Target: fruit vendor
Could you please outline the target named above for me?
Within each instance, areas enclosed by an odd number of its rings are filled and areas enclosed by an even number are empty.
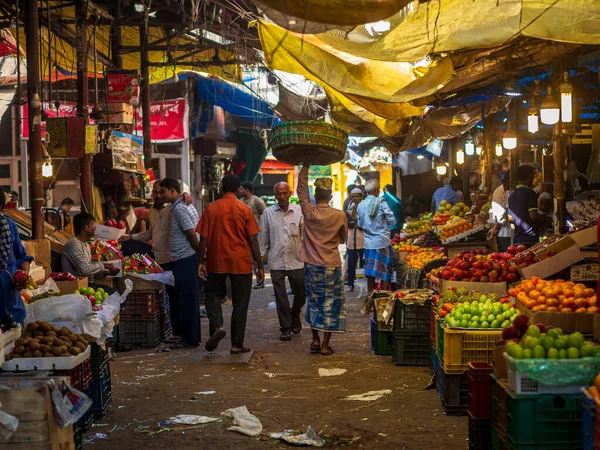
[[[346,332],[346,314],[341,261],[338,247],[346,241],[347,233],[347,224],[344,212],[331,208],[329,204],[332,193],[332,180],[328,178],[319,178],[314,182],[316,207],[310,201],[308,185],[309,166],[305,165],[300,172],[298,182],[297,191],[304,219],[304,237],[299,258],[305,263],[305,280],[307,304],[305,318],[312,328],[312,341],[309,352],[328,356],[334,353],[333,348],[329,345],[332,333]],[[323,341],[320,340],[319,331],[324,332]]]
[[[492,198],[492,202],[490,210],[490,217],[488,222],[493,225],[488,234],[488,239],[492,239],[496,235],[498,248],[500,252],[506,252],[512,241],[512,230],[508,216],[508,198],[507,193],[510,187],[510,175],[507,171],[504,175],[502,184],[495,189]]]
[[[527,165],[523,165],[517,168],[517,175],[518,183],[516,189],[513,191],[508,200],[509,213],[512,217],[515,228],[513,242],[514,245],[524,245],[529,248],[539,242],[539,236],[540,230],[544,228],[550,222],[551,218],[540,214],[538,210],[538,198],[537,194],[533,189],[533,182],[535,175],[535,171],[533,167]]]
[[[3,215],[2,212],[7,201],[7,197],[4,191],[0,187],[0,320],[5,323],[11,315],[15,322],[23,323],[26,315],[26,311],[25,306],[13,281],[13,276],[18,269],[23,270],[27,275],[29,272],[29,266],[33,258],[27,255],[25,250],[21,242],[16,225],[11,219]]]
[[[390,239],[390,228],[396,224],[396,220],[386,201],[379,196],[380,190],[379,181],[373,179],[366,182],[365,189],[368,195],[366,199],[357,206],[357,226],[364,230],[364,245],[365,275],[368,281],[368,292],[374,291],[376,278],[382,279],[382,290],[390,290],[393,270],[393,250]]]
[[[449,204],[454,205],[460,202],[461,198],[459,192],[462,186],[462,178],[454,176],[447,185],[443,186],[435,191],[432,198],[432,212],[434,213],[438,210],[441,203],[445,201]]]
[[[356,226],[357,217],[357,207],[361,202],[363,198],[363,190],[356,186],[351,192],[351,202],[346,210],[346,215],[348,222],[348,237],[346,243],[347,252],[348,280],[348,291],[353,293],[356,274],[357,265],[364,266],[364,231]]]
[[[94,218],[91,214],[83,212],[76,215],[73,219],[73,224],[75,236],[68,241],[62,253],[62,265],[63,271],[68,272],[77,277],[88,277],[90,286],[93,287],[93,281],[111,275],[116,275],[120,270],[108,263],[104,263],[97,261],[92,261],[91,254],[91,250],[88,241],[92,239],[95,233],[96,225]],[[115,290],[105,286],[101,286],[111,295]]]

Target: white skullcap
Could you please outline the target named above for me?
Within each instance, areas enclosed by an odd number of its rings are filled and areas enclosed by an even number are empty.
[[[354,188],[351,192],[351,195],[357,194],[361,194],[362,196],[363,192],[362,189],[358,188]]]

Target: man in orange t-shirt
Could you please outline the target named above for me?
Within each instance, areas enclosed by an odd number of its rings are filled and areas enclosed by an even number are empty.
[[[223,328],[223,320],[221,300],[226,294],[226,279],[229,278],[232,286],[231,349],[232,355],[251,351],[243,345],[249,304],[252,288],[252,255],[258,264],[257,279],[259,283],[264,281],[264,269],[257,237],[260,230],[250,209],[236,198],[236,194],[241,185],[239,178],[232,175],[226,175],[221,182],[224,197],[208,205],[199,222],[197,230],[200,236],[198,253],[200,257],[199,276],[206,280],[206,308],[210,329],[210,338],[205,345],[206,351],[214,351],[226,334]]]

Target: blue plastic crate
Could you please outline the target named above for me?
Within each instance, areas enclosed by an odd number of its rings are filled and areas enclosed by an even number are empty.
[[[588,392],[587,388],[582,388],[583,396],[583,450],[596,450],[596,435],[595,431],[596,419],[596,404],[594,399]]]
[[[93,378],[91,385],[91,397],[93,401],[92,410],[93,408],[93,414],[95,418],[102,418],[106,414],[111,398],[111,393],[112,387],[111,382],[110,365],[107,366],[103,373],[101,378]]]

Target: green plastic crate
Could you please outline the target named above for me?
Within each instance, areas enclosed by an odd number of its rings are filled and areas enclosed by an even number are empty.
[[[492,450],[506,450],[506,446],[502,438],[499,434],[498,430],[493,426],[492,427],[491,442],[492,446]]]
[[[380,355],[389,356],[393,355],[393,332],[389,330],[378,330],[375,320],[371,317],[371,349],[375,355]]]
[[[506,391],[506,444],[509,449],[529,450],[528,449],[560,450],[581,449],[583,444],[583,414],[581,394],[569,394],[557,395],[551,394],[531,396],[518,396],[510,391]]]

